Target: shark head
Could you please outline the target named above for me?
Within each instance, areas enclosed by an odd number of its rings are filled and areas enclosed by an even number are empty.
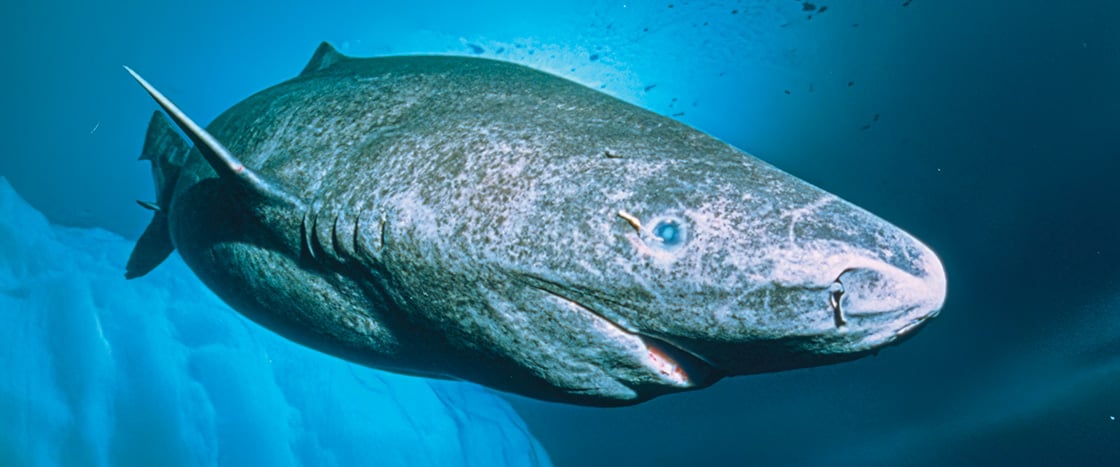
[[[413,246],[388,250],[427,252],[426,260],[402,259],[400,271],[428,271],[408,287],[461,283],[471,291],[449,295],[478,297],[474,304],[450,306],[436,299],[418,307],[439,311],[440,326],[451,326],[474,346],[501,362],[495,375],[469,374],[465,376],[492,386],[547,399],[602,405],[634,403],[666,393],[705,387],[723,377],[808,367],[855,359],[910,336],[939,312],[946,295],[946,278],[938,256],[911,235],[860,208],[685,125],[660,119],[657,124],[634,123],[634,119],[656,117],[631,109],[632,118],[597,123],[585,133],[517,143],[480,150],[480,163],[463,169],[471,177],[442,185],[463,188],[416,196],[407,203],[395,229],[395,238]],[[541,153],[551,154],[508,166],[485,162],[504,153]]]
[[[662,346],[698,359],[719,375],[742,375],[820,365],[858,358],[907,337],[939,313],[947,292],[944,270],[937,256],[926,246],[902,230],[856,206],[764,164],[744,157],[739,163],[716,168],[711,162],[671,162],[635,187],[632,195],[619,200],[613,233],[626,239],[619,252],[618,270],[599,284],[625,284],[628,294],[605,294],[593,286],[555,291],[582,303],[633,333],[643,336],[652,347]],[[621,295],[635,297],[624,304],[595,298]]]

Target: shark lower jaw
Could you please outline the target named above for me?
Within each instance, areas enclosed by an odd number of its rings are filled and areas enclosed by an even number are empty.
[[[655,369],[660,376],[669,382],[671,386],[682,389],[696,389],[709,386],[723,377],[723,372],[705,360],[686,350],[665,340],[642,334],[634,334],[640,339],[646,350],[645,362],[648,367]]]
[[[909,339],[916,335],[919,331],[927,326],[939,313],[941,309],[935,309],[931,311],[922,311],[905,313],[899,318],[895,320],[895,325],[883,331],[879,336],[878,341],[872,343],[870,351],[876,354],[880,348],[896,345]]]
[[[556,290],[555,283],[543,282],[531,286],[567,304],[573,309],[586,313],[600,323],[607,332],[613,334],[618,341],[623,342],[622,347],[632,349],[627,351],[640,366],[646,369],[645,374],[632,381],[628,378],[620,378],[619,382],[633,389],[637,394],[639,400],[645,400],[661,394],[701,388],[711,385],[723,377],[723,372],[700,357],[680,346],[658,337],[631,330],[610,319],[602,313]]]
[[[699,388],[725,377],[766,373],[827,365],[854,360],[873,355],[885,348],[894,346],[918,334],[938,314],[913,310],[892,316],[889,325],[879,321],[887,316],[852,316],[845,326],[837,327],[823,321],[815,331],[804,334],[754,336],[750,338],[722,340],[676,337],[652,337],[641,333],[643,343],[653,352],[662,352],[676,365],[660,364],[669,368],[679,368]],[[662,359],[651,359],[659,364]]]

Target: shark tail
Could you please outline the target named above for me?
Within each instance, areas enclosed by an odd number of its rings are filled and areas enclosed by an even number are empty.
[[[168,210],[176,181],[190,150],[190,146],[173,128],[167,117],[162,112],[156,111],[150,120],[140,160],[150,160],[157,197],[157,202],[137,201],[141,206],[153,211],[153,218],[139,239],[131,254],[126,267],[125,278],[130,279],[143,276],[163,262],[174,249],[171,239],[168,221]]]

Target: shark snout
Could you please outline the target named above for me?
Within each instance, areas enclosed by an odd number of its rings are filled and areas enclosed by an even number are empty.
[[[943,264],[934,252],[923,244],[919,243],[920,253],[918,264],[918,274],[913,276],[918,282],[911,285],[912,289],[908,294],[913,307],[911,314],[917,320],[900,329],[896,330],[896,335],[907,334],[925,322],[939,314],[945,302],[947,293],[947,279]]]
[[[870,344],[874,345],[890,342],[917,329],[940,312],[946,298],[947,284],[944,268],[940,260],[928,247],[914,240],[914,245],[909,246],[909,261],[902,267],[884,263],[876,267],[861,266],[847,269],[840,273],[832,290],[832,301],[838,326],[851,325],[869,332]]]

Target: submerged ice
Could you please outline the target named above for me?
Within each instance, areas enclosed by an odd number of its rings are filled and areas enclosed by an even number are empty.
[[[487,390],[473,385],[406,377],[355,366],[285,341],[238,316],[213,296],[176,257],[140,281],[124,281],[122,266],[132,243],[104,230],[55,227],[28,205],[0,178],[0,335],[0,369],[0,465],[500,465],[549,465],[549,458],[506,402]]]

